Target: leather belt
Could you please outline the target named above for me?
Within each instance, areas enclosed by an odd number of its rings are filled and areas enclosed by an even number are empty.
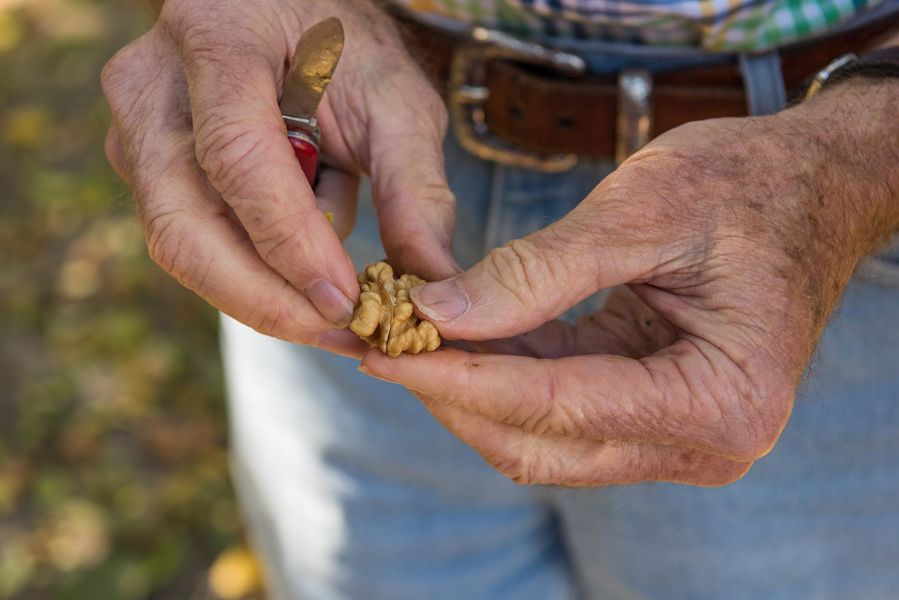
[[[603,159],[615,157],[621,129],[622,89],[619,78],[577,74],[576,57],[524,42],[499,33],[476,28],[475,35],[485,46],[512,45],[504,51],[488,52],[478,61],[478,42],[399,15],[407,45],[451,106],[457,133],[465,147],[483,157],[504,163],[547,171],[562,171],[573,166],[576,156]],[[657,135],[688,122],[712,118],[742,116],[748,114],[746,96],[736,54],[727,55],[728,61],[709,66],[681,69],[652,74],[646,109],[652,118],[651,135]],[[784,80],[790,98],[799,99],[809,78],[839,55],[863,52],[899,26],[899,13],[778,49]],[[466,85],[466,71],[477,72],[478,86]],[[475,124],[457,123],[474,115]]]

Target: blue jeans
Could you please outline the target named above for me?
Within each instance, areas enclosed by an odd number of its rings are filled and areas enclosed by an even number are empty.
[[[702,489],[666,483],[581,490],[516,486],[486,465],[475,452],[453,437],[406,390],[359,375],[355,361],[267,338],[227,318],[223,322],[224,352],[229,380],[234,478],[255,544],[263,555],[275,598],[441,599],[474,598],[732,599],[899,598],[899,251],[870,263],[850,285],[813,362],[790,421],[777,447],[740,481],[726,488]],[[612,169],[610,164],[585,162],[565,175],[545,175],[496,166],[471,157],[449,140],[447,147],[448,174],[459,200],[456,257],[468,267],[495,246],[549,224],[566,214]],[[358,227],[347,244],[358,267],[383,257],[371,203],[363,197]]]

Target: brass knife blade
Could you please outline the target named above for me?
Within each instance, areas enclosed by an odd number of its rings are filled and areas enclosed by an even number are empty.
[[[311,27],[305,31],[298,42],[290,69],[285,80],[284,89],[280,103],[282,115],[297,118],[309,118],[314,116],[325,91],[331,80],[342,53],[345,41],[344,30],[341,21],[336,18],[330,18]]]

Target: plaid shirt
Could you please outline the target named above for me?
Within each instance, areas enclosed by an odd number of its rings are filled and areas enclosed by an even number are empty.
[[[414,10],[435,14],[441,17],[475,23],[525,36],[540,33],[557,36],[648,44],[687,45],[700,46],[710,50],[761,50],[786,44],[825,30],[865,9],[878,4],[884,0],[392,0]]]

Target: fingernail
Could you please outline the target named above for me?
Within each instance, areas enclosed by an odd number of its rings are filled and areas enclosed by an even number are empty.
[[[317,280],[308,286],[304,291],[306,295],[324,318],[336,326],[341,327],[347,326],[352,319],[354,307],[354,303],[350,300],[331,283],[324,280]]]
[[[458,284],[456,279],[450,279],[444,281],[428,284],[411,289],[411,298],[414,303],[429,319],[437,321],[451,321],[460,317],[467,311],[470,305],[469,300]]]
[[[357,370],[361,373],[365,375],[384,382],[389,383],[397,383],[382,376],[374,374],[365,364],[358,366]]]

